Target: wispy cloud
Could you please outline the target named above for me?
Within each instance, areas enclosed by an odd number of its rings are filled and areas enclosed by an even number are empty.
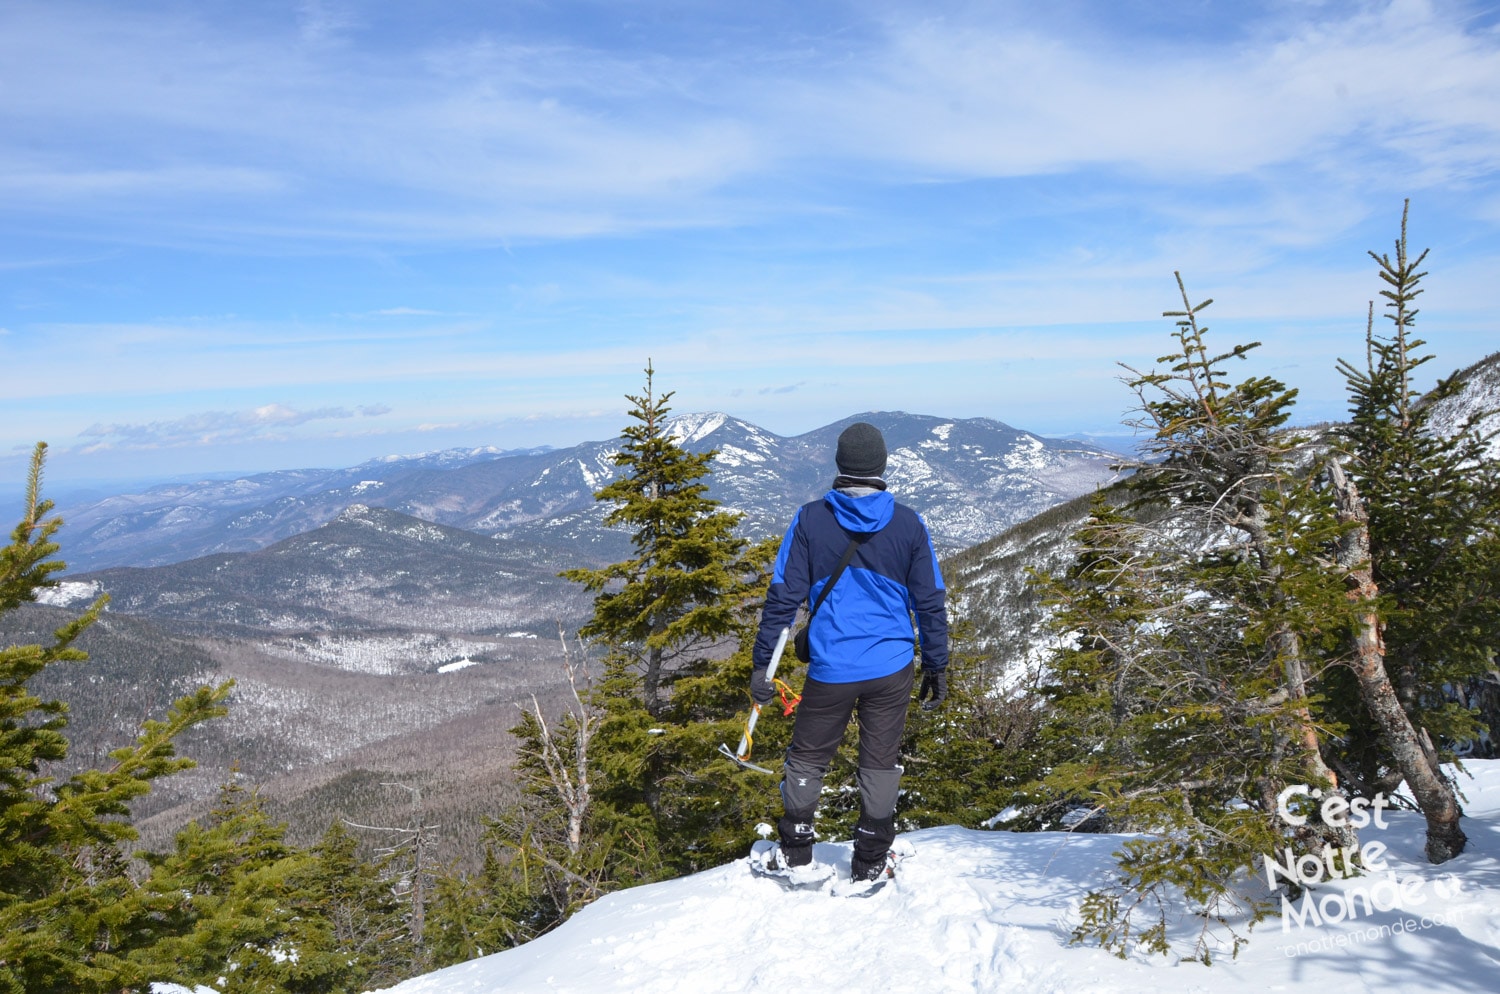
[[[580,236],[684,225],[727,224],[820,206],[785,181],[795,171],[859,167],[868,181],[1020,177],[1102,168],[1117,175],[1255,179],[1289,168],[1331,190],[1374,182],[1400,190],[1489,176],[1500,163],[1500,38],[1437,4],[1399,2],[1287,8],[1243,36],[1184,47],[1168,35],[1107,44],[1008,7],[937,18],[899,9],[865,25],[857,43],[838,51],[660,53],[484,31],[463,42],[433,34],[366,47],[322,44],[349,35],[357,20],[345,5],[304,2],[291,22],[244,32],[241,25],[93,6],[86,17],[56,5],[13,4],[0,17],[0,121],[30,158],[0,157],[0,203],[32,207],[156,195],[192,204],[200,221],[204,195],[222,198],[215,225],[247,235],[339,239],[362,233],[418,240]]]
[[[114,449],[154,449],[183,447],[232,445],[246,442],[285,439],[290,431],[309,422],[379,416],[389,413],[391,408],[378,404],[354,408],[330,407],[311,410],[300,410],[274,403],[243,411],[207,411],[173,419],[134,424],[118,423],[96,423],[79,434],[87,441],[74,450],[84,454]]]
[[[0,163],[0,197],[14,204],[28,201],[31,210],[43,205],[38,201],[65,202],[74,205],[83,200],[97,201],[145,196],[170,198],[177,200],[208,194],[231,195],[264,194],[279,191],[287,185],[282,178],[266,171],[251,168],[206,166],[123,169],[78,169],[66,165],[53,169],[13,162],[9,164]]]
[[[329,45],[341,40],[346,32],[360,23],[358,16],[349,4],[330,0],[301,0],[296,9],[300,37],[308,45]]]
[[[0,204],[36,208],[33,198],[215,191],[229,199],[280,188],[285,197],[248,215],[234,199],[224,201],[216,225],[227,231],[345,239],[372,232],[404,238],[494,238],[504,234],[568,236],[694,221],[696,198],[752,165],[754,140],[731,116],[716,112],[667,113],[663,107],[631,105],[627,80],[647,79],[658,94],[672,87],[647,65],[587,48],[519,42],[429,42],[375,53],[343,46],[288,46],[285,32],[325,40],[349,24],[326,5],[304,5],[296,24],[248,35],[202,20],[93,7],[85,18],[47,6],[21,4],[0,13],[1,122],[31,157],[0,159]]]
[[[791,84],[804,96],[804,124],[817,124],[825,147],[950,176],[1015,176],[1054,172],[1094,165],[1172,176],[1248,176],[1294,161],[1332,175],[1400,166],[1404,182],[1415,172],[1429,183],[1500,166],[1500,40],[1492,30],[1468,30],[1448,6],[1403,0],[1393,3],[1283,9],[1249,38],[1184,47],[1171,35],[1102,44],[1000,15],[997,22],[899,18],[892,21],[885,48],[832,87],[813,80]]]

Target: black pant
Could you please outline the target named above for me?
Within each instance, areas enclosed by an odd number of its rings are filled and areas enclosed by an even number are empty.
[[[785,811],[779,826],[783,845],[808,845],[813,840],[812,823],[824,777],[840,743],[851,715],[857,716],[859,727],[859,782],[862,814],[856,827],[855,857],[871,862],[883,857],[894,838],[894,812],[902,769],[897,762],[915,670],[909,665],[888,676],[851,683],[825,683],[808,678],[796,715],[791,744],[787,751],[781,790]]]

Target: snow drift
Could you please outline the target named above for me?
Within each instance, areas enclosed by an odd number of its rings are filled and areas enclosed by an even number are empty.
[[[1354,919],[1301,925],[1272,917],[1256,928],[1236,959],[1224,952],[1211,967],[1143,954],[1123,960],[1097,948],[1068,944],[1073,914],[1082,895],[1111,881],[1119,835],[1020,834],[939,827],[903,836],[917,848],[888,887],[865,898],[838,897],[823,891],[785,891],[777,881],[753,876],[743,860],[682,879],[613,894],[589,906],[557,930],[526,945],[406,981],[390,994],[497,994],[501,992],[683,992],[953,992],[1208,992],[1227,994],[1299,989],[1341,994],[1408,991],[1473,992],[1500,989],[1500,761],[1471,761],[1459,780],[1464,793],[1470,848],[1458,859],[1438,867],[1423,861],[1423,820],[1414,812],[1390,812],[1385,830],[1366,828],[1361,837],[1388,845],[1389,872],[1410,883],[1396,908],[1359,912]],[[1313,892],[1318,898],[1372,886],[1378,875],[1320,884]],[[849,843],[819,843],[814,854],[848,871]],[[1186,915],[1178,924],[1180,940],[1197,934],[1199,923]]]

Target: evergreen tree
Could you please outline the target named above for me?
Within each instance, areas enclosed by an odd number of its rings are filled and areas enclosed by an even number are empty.
[[[450,873],[439,877],[427,923],[425,941],[434,966],[440,968],[522,944],[566,919],[541,879],[546,869],[519,841],[528,838],[524,828],[498,823],[491,825],[485,836],[485,858],[479,874]]]
[[[311,860],[293,879],[292,903],[301,917],[325,922],[332,947],[343,962],[337,974],[339,990],[359,991],[392,985],[407,976],[414,955],[405,919],[405,905],[396,897],[384,863],[365,860],[357,853],[357,842],[340,821],[334,820],[311,852]]]
[[[754,837],[751,830],[759,822],[774,823],[781,810],[777,778],[733,768],[719,751],[719,744],[738,745],[750,705],[747,693],[752,664],[754,625],[747,622],[738,650],[727,659],[706,661],[678,677],[670,708],[653,745],[661,759],[662,783],[658,830],[663,860],[676,873],[696,872],[743,856]],[[761,758],[781,756],[790,742],[791,722],[774,701],[763,712],[755,730],[753,753]],[[789,686],[795,677],[789,664],[780,673]],[[748,599],[746,606],[760,606],[761,597]],[[788,651],[782,663],[793,662]]]
[[[1354,606],[1349,667],[1360,697],[1396,767],[1407,784],[1427,822],[1425,851],[1430,861],[1438,864],[1462,853],[1468,841],[1460,825],[1462,813],[1453,784],[1443,772],[1429,740],[1416,729],[1400,703],[1387,672],[1377,609],[1378,591],[1371,568],[1368,515],[1357,489],[1335,460],[1328,469],[1341,520],[1349,526],[1338,542],[1336,562],[1343,571],[1349,599]]]
[[[1033,670],[1022,660],[1007,660],[1000,666],[975,649],[964,592],[949,587],[949,694],[942,707],[928,712],[914,706],[908,714],[901,747],[902,787],[897,826],[902,831],[953,824],[974,828],[991,826],[996,813],[1028,800],[1020,792],[1040,775],[1034,741],[1042,715],[1039,695],[1032,684]],[[856,793],[848,791],[847,822],[829,820],[836,837],[852,830],[859,813]],[[847,767],[852,787],[857,769],[857,752],[840,758],[839,767]],[[827,780],[838,791],[842,781]]]
[[[1321,738],[1331,731],[1312,691],[1349,621],[1348,604],[1325,552],[1342,532],[1336,508],[1308,465],[1317,461],[1308,439],[1284,429],[1296,393],[1268,376],[1231,384],[1223,368],[1257,346],[1243,345],[1215,355],[1196,317],[1209,302],[1192,307],[1184,289],[1174,353],[1162,358],[1168,370],[1134,374],[1130,382],[1141,398],[1140,425],[1150,431],[1145,462],[1125,488],[1131,498],[1122,510],[1097,500],[1072,569],[1043,583],[1063,647],[1052,659],[1052,716],[1044,738],[1055,750],[1037,792],[1053,799],[1053,815],[1071,807],[1073,819],[1105,818],[1112,827],[1151,833],[1123,846],[1117,885],[1090,894],[1075,938],[1093,938],[1121,952],[1132,943],[1167,952],[1167,911],[1184,895],[1204,922],[1192,955],[1208,961],[1210,930],[1224,927],[1237,948],[1244,938],[1228,926],[1228,911],[1246,912],[1252,925],[1267,913],[1267,904],[1243,896],[1235,884],[1291,831],[1276,819],[1276,794],[1290,781],[1333,787],[1321,754]],[[1298,839],[1307,850],[1347,841],[1344,832],[1310,822]]]
[[[1123,954],[1131,944],[1166,953],[1168,914],[1184,897],[1203,922],[1191,956],[1208,962],[1210,930],[1223,926],[1236,946],[1244,939],[1228,926],[1229,912],[1243,912],[1253,925],[1270,910],[1266,903],[1242,899],[1234,884],[1282,840],[1271,809],[1255,803],[1272,783],[1296,776],[1300,765],[1285,747],[1293,718],[1275,696],[1281,674],[1262,646],[1242,640],[1250,615],[1230,599],[1218,563],[1185,563],[1154,551],[1155,537],[1112,508],[1101,506],[1081,533],[1079,558],[1065,575],[1048,581],[1045,588],[1064,647],[1053,656],[1048,692],[1054,702],[1041,746],[1052,765],[1033,792],[1042,802],[1032,814],[1033,827],[1100,828],[1149,833],[1128,841],[1117,855],[1119,874],[1116,883],[1086,896],[1074,940],[1092,939]]]
[[[770,542],[754,546],[734,534],[740,515],[724,511],[706,492],[713,452],[689,453],[667,431],[670,393],[656,395],[653,369],[648,363],[644,393],[626,396],[634,405],[615,462],[624,472],[595,495],[614,504],[604,523],[632,529],[633,558],[597,570],[577,569],[562,574],[596,592],[594,615],[579,634],[605,647],[604,672],[590,699],[600,721],[588,763],[594,777],[593,832],[611,840],[609,879],[617,884],[645,882],[698,864],[676,823],[681,808],[663,798],[665,783],[695,783],[695,773],[714,761],[705,738],[720,734],[722,727],[705,731],[693,724],[712,714],[721,720],[746,706],[745,684],[731,691],[722,650],[745,636],[754,622],[747,608],[762,594],[772,550]],[[687,679],[706,680],[680,701],[674,698],[673,684]],[[704,693],[708,685],[718,688],[717,704],[707,708]]]
[[[1451,760],[1453,744],[1478,737],[1477,715],[1454,701],[1451,689],[1484,676],[1493,666],[1496,638],[1500,633],[1500,462],[1487,455],[1491,434],[1482,430],[1483,411],[1445,435],[1433,423],[1434,405],[1464,388],[1457,375],[1442,380],[1423,397],[1414,384],[1414,373],[1434,358],[1413,331],[1426,251],[1411,259],[1407,249],[1407,220],[1405,210],[1394,256],[1370,253],[1378,265],[1391,329],[1384,335],[1376,333],[1372,308],[1366,334],[1367,359],[1363,369],[1341,360],[1351,399],[1350,423],[1343,430],[1351,457],[1347,469],[1367,508],[1372,575],[1380,594],[1379,613],[1383,627],[1385,663],[1402,706],[1436,755]],[[1366,748],[1352,773],[1377,789],[1391,789],[1389,752]]]
[[[146,720],[136,741],[111,753],[109,768],[85,770],[58,784],[47,775],[48,765],[66,758],[67,708],[59,701],[45,701],[28,691],[27,682],[48,666],[81,663],[87,657],[72,645],[82,631],[97,618],[106,601],[102,597],[77,618],[57,631],[51,644],[0,647],[0,991],[115,991],[150,979],[132,957],[168,930],[127,874],[123,846],[138,836],[127,820],[130,801],[148,792],[153,780],[193,766],[192,761],[175,755],[173,741],[189,727],[220,714],[232,684],[202,689],[177,701],[163,720]],[[0,613],[14,610],[51,585],[64,564],[52,558],[59,549],[53,539],[62,519],[48,516],[53,505],[39,496],[46,445],[37,445],[30,464],[23,516],[0,555]]]
[[[580,629],[580,635],[606,645],[610,657],[639,674],[642,706],[653,719],[665,708],[664,684],[674,669],[699,657],[709,647],[738,631],[737,607],[748,592],[740,557],[748,543],[734,534],[740,515],[720,510],[718,502],[707,497],[706,477],[716,452],[690,453],[667,432],[670,392],[657,397],[653,386],[654,370],[648,363],[644,394],[626,396],[635,405],[628,414],[636,421],[621,432],[625,442],[613,460],[624,472],[594,495],[615,505],[604,519],[605,526],[630,528],[635,556],[601,569],[573,569],[562,574],[596,593],[593,618]]]
[[[534,701],[512,730],[521,745],[515,769],[525,800],[488,825],[485,870],[475,878],[447,877],[440,885],[430,934],[438,959],[454,961],[483,949],[504,948],[543,933],[604,892],[707,866],[744,851],[754,819],[770,819],[775,786],[737,780],[717,751],[719,741],[737,739],[748,702],[749,639],[753,638],[753,610],[763,598],[774,543],[751,544],[733,534],[739,518],[705,495],[713,452],[690,454],[666,430],[670,395],[654,392],[654,369],[647,365],[645,393],[635,396],[616,463],[624,472],[595,495],[615,504],[604,523],[632,529],[633,557],[607,567],[564,572],[596,593],[594,615],[578,634],[603,649],[602,673],[592,678],[585,653],[575,658],[564,637],[561,652],[574,697],[560,719],[550,721]],[[737,640],[742,649],[725,659]]]
[[[628,655],[616,652],[611,647],[604,659],[602,676],[594,687],[587,704],[596,711],[599,727],[587,760],[593,787],[588,829],[590,850],[605,850],[602,878],[608,887],[648,883],[671,875],[661,851],[657,817],[661,802],[666,759],[659,740],[662,722],[648,711],[644,703],[641,674],[630,664]]]
[[[1425,343],[1411,336],[1425,253],[1408,257],[1405,210],[1394,257],[1370,253],[1379,265],[1392,328],[1389,337],[1375,334],[1372,303],[1366,331],[1366,369],[1342,361],[1354,409],[1345,433],[1350,453],[1348,477],[1337,465],[1331,469],[1341,513],[1351,526],[1338,555],[1359,614],[1353,630],[1350,673],[1364,707],[1352,725],[1351,752],[1343,768],[1365,794],[1406,781],[1427,821],[1426,853],[1433,863],[1461,854],[1467,842],[1454,786],[1439,765],[1453,742],[1473,738],[1479,730],[1478,716],[1453,700],[1453,690],[1484,676],[1492,665],[1494,639],[1500,624],[1500,464],[1487,455],[1489,437],[1478,426],[1485,411],[1446,434],[1435,429],[1431,406],[1462,389],[1456,375],[1419,400],[1412,381],[1413,371],[1433,357],[1417,352]]]
[[[1033,791],[1033,803],[1022,826],[1043,829],[1063,824],[1080,805],[1112,792],[1097,790],[1092,779],[1117,781],[1136,767],[1137,744],[1132,727],[1150,708],[1145,662],[1167,630],[1152,621],[1174,594],[1162,588],[1167,567],[1148,533],[1105,492],[1092,495],[1089,519],[1073,537],[1079,548],[1071,565],[1061,576],[1035,575],[1033,582],[1053,612],[1049,624],[1060,642],[1050,661],[1042,692],[1050,706],[1035,747],[1051,780],[1041,792]],[[1085,822],[1102,827],[1126,822],[1129,813],[1101,808],[1085,812]],[[1075,773],[1069,764],[1083,764]]]
[[[324,909],[310,899],[304,885],[318,876],[313,854],[286,843],[285,826],[269,820],[258,797],[231,780],[222,787],[217,805],[203,822],[191,822],[176,835],[172,852],[164,855],[146,854],[152,873],[143,886],[147,903],[162,919],[162,936],[137,956],[151,979],[171,979],[207,985],[224,994],[301,993],[353,990],[353,957],[339,947]]]
[[[1260,343],[1237,345],[1221,355],[1211,355],[1196,316],[1213,301],[1192,306],[1179,274],[1178,283],[1185,309],[1164,315],[1177,318],[1178,351],[1158,361],[1173,363],[1168,372],[1137,373],[1129,383],[1141,398],[1141,417],[1132,424],[1150,433],[1141,450],[1149,463],[1129,483],[1143,504],[1155,504],[1189,526],[1197,541],[1213,548],[1204,563],[1215,560],[1220,577],[1238,583],[1238,598],[1252,613],[1246,642],[1261,642],[1271,661],[1281,668],[1283,688],[1292,703],[1298,726],[1289,747],[1299,750],[1309,778],[1327,786],[1334,780],[1321,754],[1320,732],[1307,700],[1321,651],[1332,646],[1348,618],[1341,587],[1331,581],[1326,551],[1342,531],[1330,492],[1318,482],[1322,443],[1305,433],[1284,430],[1298,393],[1271,377],[1255,376],[1233,386],[1225,378],[1224,363],[1247,357]]]

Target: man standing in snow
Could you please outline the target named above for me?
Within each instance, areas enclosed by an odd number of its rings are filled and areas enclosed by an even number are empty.
[[[945,591],[930,538],[920,517],[885,491],[886,444],[878,428],[859,421],[840,434],[836,453],[837,479],[825,497],[800,507],[780,547],[753,654],[751,696],[764,707],[775,693],[766,673],[776,640],[804,602],[814,602],[831,581],[835,581],[811,618],[807,634],[811,659],[780,786],[785,810],[779,824],[781,862],[789,869],[811,863],[813,820],[824,778],[852,713],[858,716],[861,814],[856,826],[851,878],[874,881],[887,873],[900,775],[899,748],[913,682],[914,628],[920,634],[923,707],[930,709],[945,699],[948,640]],[[842,559],[849,565],[835,578]]]

